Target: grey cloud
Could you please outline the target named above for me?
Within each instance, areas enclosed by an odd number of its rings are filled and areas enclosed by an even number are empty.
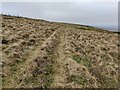
[[[75,2],[34,2],[36,3],[30,2],[16,2],[10,3],[7,2],[3,3],[3,13],[14,15],[18,15],[30,17],[35,18],[40,18],[52,21],[69,22],[81,24],[86,24],[105,27],[114,26],[114,27],[112,28],[117,29],[117,23],[118,15],[117,8],[117,3],[109,2]]]

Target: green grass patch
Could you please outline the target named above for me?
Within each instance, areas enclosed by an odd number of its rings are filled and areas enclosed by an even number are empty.
[[[73,57],[73,61],[74,60],[78,63],[80,63],[84,65],[85,66],[90,67],[92,63],[91,62],[88,58],[84,56],[85,57],[81,57],[78,55],[73,55],[72,59]]]
[[[79,57],[81,56],[75,55],[74,54],[72,58],[78,63],[79,63],[83,60]]]
[[[40,78],[36,77],[30,76],[32,77],[27,77],[24,81],[26,85],[30,85],[30,84],[34,86],[40,85],[39,84],[39,79]]]
[[[86,77],[72,75],[73,76],[70,76],[69,80],[70,82],[74,82],[78,84],[83,85],[88,82],[87,81],[85,78]]]
[[[44,86],[45,88],[49,88],[52,82],[53,82],[53,78],[51,76],[47,75],[46,77],[46,81]]]
[[[49,88],[51,84],[53,81],[53,77],[52,76],[54,72],[53,71],[53,66],[52,65],[48,65],[45,71],[46,72],[45,75],[46,81],[44,86],[45,88]]]
[[[53,52],[49,51],[47,51],[48,55],[48,64],[45,70],[45,80],[46,78],[44,86],[45,88],[49,88],[53,81],[53,73],[54,75],[53,66],[54,63],[53,58],[54,60],[53,56]]]

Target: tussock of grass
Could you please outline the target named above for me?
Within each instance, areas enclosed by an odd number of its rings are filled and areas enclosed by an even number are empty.
[[[102,75],[99,74],[99,77],[96,79],[98,80],[100,84],[98,84],[99,87],[104,88],[105,87],[114,88],[118,87],[118,83],[113,79],[112,79],[109,77]]]

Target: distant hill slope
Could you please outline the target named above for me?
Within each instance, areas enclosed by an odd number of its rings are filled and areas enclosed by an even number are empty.
[[[115,33],[98,29],[93,27],[81,25],[70,24],[50,22],[49,21],[33,19],[21,17],[18,17],[2,15],[2,51],[3,55],[2,64],[2,73],[1,71],[2,78],[2,82],[3,88],[36,88],[40,87],[45,88],[118,88],[118,48],[120,45],[118,41],[118,33]]]

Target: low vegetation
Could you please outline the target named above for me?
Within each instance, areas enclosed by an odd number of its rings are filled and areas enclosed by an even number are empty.
[[[83,77],[79,76],[75,76],[73,75],[69,78],[70,80],[70,82],[74,82],[78,84],[83,85],[87,82],[86,78],[82,76]]]
[[[6,15],[2,15],[3,20],[2,21],[2,51],[3,55],[2,64],[2,72],[1,70],[2,80],[1,82],[4,88],[69,88],[118,88],[118,49],[119,48],[118,35],[120,34],[95,28],[90,26],[72,24],[64,23],[49,22],[49,21],[33,19],[29,18],[12,16]]]
[[[87,57],[81,57],[78,55],[73,55],[73,60],[74,60],[78,63],[82,64],[87,67],[90,67],[92,63],[90,61]]]

